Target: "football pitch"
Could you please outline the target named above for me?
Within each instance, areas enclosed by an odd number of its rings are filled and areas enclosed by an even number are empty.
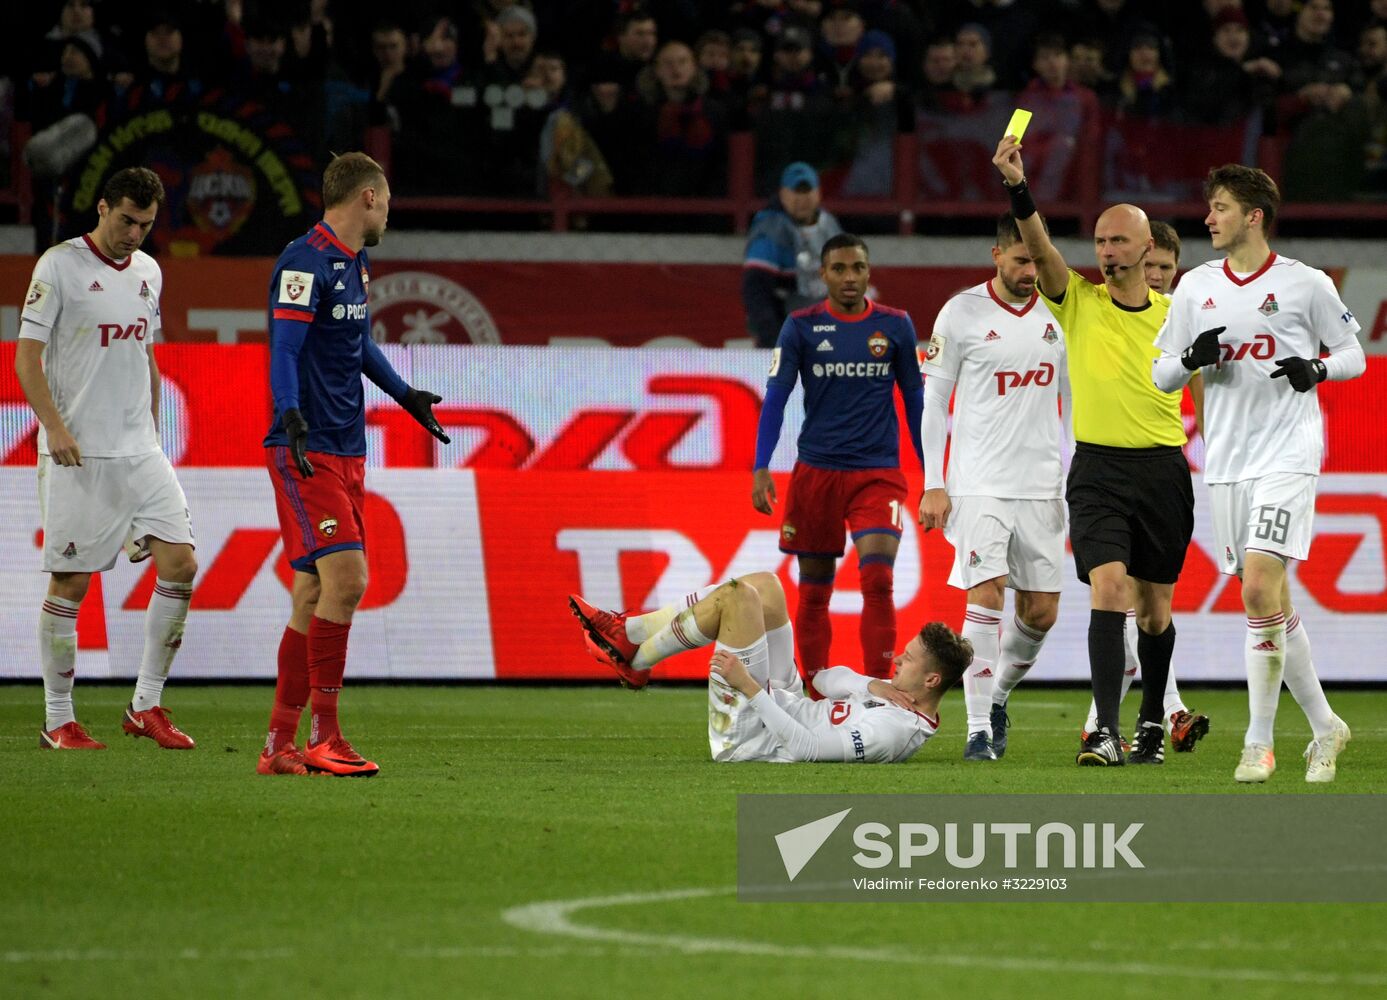
[[[1354,733],[1333,786],[1307,786],[1303,779],[1304,718],[1284,694],[1278,722],[1278,771],[1267,786],[1239,788],[1231,779],[1248,710],[1243,692],[1191,690],[1186,700],[1212,717],[1213,729],[1194,754],[1170,754],[1164,768],[1079,769],[1072,762],[1088,693],[1023,686],[1012,698],[1012,742],[1005,761],[963,764],[960,692],[946,697],[940,734],[904,766],[716,765],[708,760],[704,690],[672,687],[635,693],[613,688],[357,687],[343,694],[346,734],[383,769],[376,779],[258,777],[254,771],[271,696],[271,687],[173,687],[167,702],[199,749],[177,754],[118,734],[127,688],[78,686],[78,713],[107,753],[51,753],[36,749],[42,694],[37,686],[0,686],[0,997],[82,997],[873,997],[918,996],[1065,997],[1091,993],[1243,998],[1387,995],[1387,906],[1202,904],[743,904],[736,901],[735,797],[740,793],[1239,792],[1249,794],[1387,793],[1387,692],[1330,692]],[[1136,711],[1135,696],[1124,705],[1124,728]]]

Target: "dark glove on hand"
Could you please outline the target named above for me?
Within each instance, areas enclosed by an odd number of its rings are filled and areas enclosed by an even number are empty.
[[[1220,359],[1220,349],[1218,337],[1227,327],[1219,327],[1201,332],[1192,344],[1181,354],[1181,363],[1187,370],[1194,371],[1202,367],[1218,363]]]
[[[307,422],[298,409],[288,409],[281,417],[291,455],[301,475],[305,478],[311,478],[315,471],[306,456],[306,447],[309,428]]]
[[[1327,378],[1327,370],[1323,361],[1317,358],[1313,359],[1291,357],[1276,360],[1277,371],[1273,372],[1270,377],[1274,379],[1285,376],[1294,390],[1303,394]]]
[[[450,438],[443,430],[432,413],[432,406],[442,401],[438,395],[411,387],[400,403],[401,407],[413,417],[431,434],[443,443],[450,443]]]

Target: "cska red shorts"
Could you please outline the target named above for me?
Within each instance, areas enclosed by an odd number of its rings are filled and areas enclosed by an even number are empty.
[[[310,451],[307,455],[315,474],[306,480],[301,476],[286,446],[266,447],[267,464],[276,495],[276,506],[285,550],[289,563],[295,570],[312,573],[316,559],[333,552],[349,549],[365,550],[364,514],[365,494],[364,486],[365,456],[342,456]]]
[[[812,557],[841,557],[845,550],[845,523],[854,540],[865,534],[883,533],[901,537],[903,509],[908,493],[906,479],[899,469],[828,470],[796,463],[788,486],[779,543],[781,552]]]

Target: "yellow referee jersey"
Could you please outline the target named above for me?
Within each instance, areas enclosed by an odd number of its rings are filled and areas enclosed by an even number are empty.
[[[1149,289],[1149,305],[1137,311],[1114,303],[1105,284],[1094,284],[1071,269],[1062,304],[1041,293],[1065,333],[1069,377],[1072,391],[1074,435],[1077,441],[1112,447],[1137,448],[1183,445],[1186,441],[1180,409],[1182,394],[1168,394],[1157,389],[1152,380],[1152,363],[1160,353],[1153,343],[1169,309],[1169,297]]]

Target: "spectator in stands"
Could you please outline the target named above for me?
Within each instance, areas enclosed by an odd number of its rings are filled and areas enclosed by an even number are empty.
[[[1227,7],[1214,16],[1209,52],[1193,61],[1184,76],[1181,103],[1186,119],[1195,124],[1218,125],[1240,121],[1266,104],[1274,94],[1274,80],[1280,76],[1280,68],[1272,59],[1250,59],[1251,32],[1248,19],[1240,7]]]
[[[1126,57],[1134,34],[1148,27],[1136,9],[1137,5],[1133,0],[1094,0],[1093,8],[1082,21],[1087,36],[1098,39],[1101,43],[1105,59],[1105,69],[1117,80],[1126,68]]]
[[[774,348],[786,316],[792,311],[821,302],[828,294],[819,275],[820,250],[827,240],[843,231],[836,218],[822,207],[818,174],[808,163],[798,162],[789,164],[781,174],[779,189],[768,207],[755,214],[749,231],[742,274],[742,296],[748,330],[758,347]]]
[[[434,104],[451,103],[453,89],[463,82],[464,68],[460,59],[458,27],[451,17],[444,16],[428,18],[420,35],[420,48],[424,57],[424,75],[419,85],[422,95]]]
[[[762,110],[766,102],[768,89],[762,78],[762,38],[757,32],[743,28],[733,33],[729,75],[730,87],[729,102],[735,128],[746,128]]]
[[[636,108],[627,98],[620,81],[625,77],[626,68],[619,56],[613,53],[598,58],[588,71],[586,91],[577,102],[577,113],[583,129],[594,141],[611,173],[613,190],[618,195],[634,194],[645,157],[641,151]]]
[[[701,33],[694,46],[695,55],[698,66],[707,76],[709,83],[709,93],[726,102],[732,101],[731,52],[731,37],[724,31],[716,29]]]
[[[807,30],[797,25],[787,25],[776,42],[768,88],[768,105],[771,110],[803,110],[811,99],[823,92],[823,81],[814,68],[810,36]]]
[[[883,31],[871,30],[864,33],[853,79],[855,104],[850,121],[853,132],[854,155],[841,191],[847,196],[885,196],[892,193],[894,184],[894,142],[897,134],[912,132],[915,126],[913,101],[909,90],[896,79],[896,47],[892,38]]]
[[[498,13],[493,22],[496,34],[496,43],[490,59],[484,63],[477,75],[477,86],[484,87],[495,84],[504,87],[520,84],[529,74],[537,38],[538,28],[535,16],[528,8],[516,5],[507,7]]]
[[[144,59],[136,75],[137,81],[148,89],[149,98],[158,101],[171,100],[179,87],[187,87],[194,93],[201,92],[200,82],[190,79],[184,56],[184,39],[181,22],[172,7],[155,8],[147,21],[143,39]]]
[[[109,94],[109,87],[100,57],[83,34],[73,34],[66,38],[61,46],[58,73],[38,74],[30,82],[28,116],[33,132],[37,133],[63,119],[76,114],[95,116]],[[38,84],[40,76],[47,82]]]
[[[64,43],[73,38],[81,40],[95,57],[99,66],[106,54],[109,39],[96,27],[96,14],[91,0],[65,0],[60,9],[57,23],[44,36],[49,48],[49,55],[43,60],[45,70],[56,67],[64,55]],[[43,86],[49,80],[40,80],[38,85]]]
[[[1371,20],[1359,30],[1357,56],[1363,76],[1365,88],[1381,79],[1387,69],[1387,22]]]
[[[1081,142],[1098,123],[1099,103],[1094,91],[1070,79],[1070,56],[1063,37],[1049,32],[1037,38],[1031,65],[1034,76],[1017,98],[1017,104],[1033,112],[1035,120],[1026,136],[1028,185],[1048,202],[1074,194],[1071,182],[1075,153]]]
[[[622,14],[617,18],[615,34],[617,51],[623,76],[618,82],[627,93],[633,93],[637,76],[651,63],[658,46],[658,27],[654,16],[644,8],[638,7],[632,11]]]
[[[1102,40],[1096,37],[1078,39],[1070,47],[1069,75],[1073,81],[1094,91],[1101,99],[1112,92],[1115,86],[1115,77],[1108,71],[1106,54]]]
[[[1333,40],[1334,7],[1331,0],[1307,0],[1297,15],[1293,34],[1281,47],[1276,57],[1283,70],[1282,91],[1296,99],[1290,109],[1292,116],[1309,110],[1318,110],[1335,113],[1344,109],[1362,83],[1361,73],[1353,57],[1335,46]]]
[[[1253,25],[1251,50],[1278,60],[1281,47],[1293,38],[1299,9],[1298,0],[1266,0]]]
[[[599,147],[583,126],[576,109],[571,106],[566,63],[561,54],[554,51],[540,51],[535,56],[525,86],[542,88],[550,100],[549,113],[539,142],[540,180],[541,195],[553,190],[554,184],[563,184],[575,194],[602,197],[613,195],[613,179],[611,171]]]
[[[670,41],[661,46],[651,66],[638,77],[637,84],[642,103],[642,138],[651,168],[641,173],[646,193],[680,197],[720,195],[727,191],[726,154],[729,118],[725,105],[708,94],[708,78],[696,63],[692,49],[681,41]]]
[[[1354,96],[1363,84],[1361,71],[1353,57],[1333,45],[1334,8],[1331,0],[1307,0],[1297,16],[1293,35],[1281,46],[1276,56],[1283,70],[1278,108],[1281,127],[1291,132],[1283,168],[1282,192],[1286,200],[1344,200],[1357,189],[1361,175],[1364,145],[1368,137],[1368,121],[1363,102]]]
[[[963,9],[956,22],[972,22],[986,28],[990,62],[997,75],[998,87],[1016,91],[1023,85],[1029,50],[1037,32],[1044,26],[1043,15],[1035,9],[1043,4],[990,0],[967,0],[952,6]]]
[[[407,58],[408,40],[402,27],[398,23],[383,20],[372,30],[371,47],[375,65],[369,84],[371,95],[369,118],[370,125],[387,125],[393,133],[399,133],[402,123],[402,107],[418,87],[418,81],[410,70]]]
[[[1151,29],[1140,29],[1132,35],[1128,49],[1125,67],[1117,82],[1117,108],[1122,114],[1139,117],[1154,118],[1171,117],[1177,109],[1177,95],[1172,78],[1163,64],[1162,39]]]
[[[832,6],[825,14],[820,25],[819,65],[821,74],[837,97],[847,99],[853,95],[852,79],[859,53],[859,47],[866,29],[863,17],[854,6],[845,3]]]
[[[283,65],[283,74],[286,79],[298,81],[322,81],[327,77],[332,61],[332,22],[327,18],[327,0],[295,0],[281,7],[287,17],[287,43]]]
[[[922,83],[917,98],[917,104],[920,110],[927,113],[943,115],[960,113],[967,109],[967,98],[953,81],[958,67],[956,48],[952,38],[942,36],[931,39],[926,45],[922,61]]]
[[[961,26],[955,34],[955,49],[957,57],[957,66],[953,79],[954,86],[966,97],[970,106],[978,106],[997,85],[996,74],[990,63],[991,36],[986,28],[974,21]]]

